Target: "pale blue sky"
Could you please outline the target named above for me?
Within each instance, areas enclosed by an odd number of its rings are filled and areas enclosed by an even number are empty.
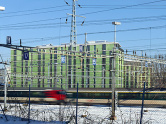
[[[136,51],[145,50],[147,53],[147,55],[152,54],[152,55],[161,53],[164,54],[166,49],[161,48],[165,48],[166,42],[166,13],[165,15],[166,7],[166,0],[100,0],[78,0],[77,5],[81,5],[82,9],[77,6],[76,13],[78,15],[86,17],[85,22],[83,26],[80,25],[84,19],[77,16],[77,34],[80,34],[77,38],[77,44],[84,44],[85,38],[84,33],[88,33],[87,39],[88,41],[97,40],[107,40],[113,42],[114,38],[114,27],[112,24],[113,21],[118,21],[122,23],[120,26],[117,26],[117,42],[119,42],[124,50],[128,49],[128,51],[136,50]],[[4,6],[6,10],[0,12],[0,44],[6,43],[6,36],[12,36],[12,44],[18,45],[20,39],[22,39],[22,45],[33,46],[48,44],[58,45],[62,43],[69,43],[70,39],[69,34],[70,36],[71,24],[71,17],[66,15],[68,13],[72,13],[72,0],[0,0],[0,6]],[[4,60],[10,57],[10,49],[6,48],[0,48],[0,54],[2,54]],[[69,3],[71,6],[66,5],[65,1]],[[67,17],[68,19],[68,24],[65,23]],[[103,33],[96,33],[98,32],[105,32]],[[151,53],[149,50],[151,47]]]

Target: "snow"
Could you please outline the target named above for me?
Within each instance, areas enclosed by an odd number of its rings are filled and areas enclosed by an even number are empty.
[[[30,108],[31,113],[30,114],[30,123],[35,124],[67,124],[70,120],[70,124],[74,124],[75,123],[76,107],[71,105],[38,105],[32,104]],[[78,115],[77,120],[78,124],[107,124],[111,122],[110,118],[111,114],[111,107],[105,106],[78,106]],[[0,124],[27,124],[28,122],[28,106],[23,106],[23,104],[9,104],[8,107],[8,111],[4,112],[7,118],[7,121],[5,117],[2,110],[0,112]],[[119,106],[115,112],[117,119],[118,120],[113,121],[113,123],[128,124],[134,124],[139,123],[140,119],[141,108],[139,107],[125,107],[121,106],[120,108]],[[165,120],[166,114],[166,109],[164,108],[144,108],[144,112],[143,117],[143,123],[154,124],[166,124],[166,118]]]

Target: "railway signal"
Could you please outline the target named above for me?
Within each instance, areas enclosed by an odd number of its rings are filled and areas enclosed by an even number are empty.
[[[148,62],[146,60],[145,65],[145,67],[148,67]]]
[[[9,44],[11,44],[11,36],[7,36],[6,38],[6,42],[7,46]]]
[[[97,59],[93,58],[93,65],[96,65],[96,60]]]
[[[65,56],[62,55],[61,58],[61,63],[65,63],[66,59]]]
[[[25,53],[24,51],[23,57],[24,55],[24,60],[29,60],[29,52],[27,51]]]

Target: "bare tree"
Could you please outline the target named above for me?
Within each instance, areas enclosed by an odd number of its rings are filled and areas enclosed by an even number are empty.
[[[166,88],[166,65],[162,63],[153,63],[152,67],[153,65],[153,73],[151,77],[152,82],[154,87],[157,88]],[[155,55],[155,59],[164,60],[165,62],[166,58],[166,54],[165,56],[163,55]]]

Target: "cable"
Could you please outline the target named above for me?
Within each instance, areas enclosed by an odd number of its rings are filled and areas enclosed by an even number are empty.
[[[36,9],[27,10],[19,11],[18,11],[6,13],[3,14],[10,14],[15,13],[13,14],[18,13],[27,12],[34,11],[43,10],[50,9],[57,8],[61,7],[59,8],[64,7],[64,5],[60,6],[48,7]]]
[[[152,8],[150,5],[149,8],[145,7],[147,8],[144,7],[140,8],[136,7],[138,8],[132,8],[134,7],[130,8],[124,8],[126,9],[166,9],[166,8],[161,7],[163,8],[158,7],[154,8],[155,7]],[[110,6],[105,6],[107,7],[103,6],[98,6],[94,7],[81,7],[83,8],[87,9],[86,8],[90,9],[99,8],[108,8],[109,7],[110,9]]]
[[[28,23],[31,23],[29,24],[33,23],[47,21],[56,20],[61,18],[62,19],[67,17],[60,17],[58,18],[53,18],[40,20],[32,21],[24,22],[11,24],[5,25],[1,25],[1,27],[0,28],[5,26],[16,25]]]
[[[165,28],[166,26],[166,25],[164,25],[160,26],[149,27],[141,28],[130,29],[122,30],[118,30],[115,32],[121,32],[134,31],[145,30],[149,30],[149,28],[154,29]],[[108,33],[112,33],[115,31],[105,31],[101,32],[97,32],[87,33],[92,35],[93,34],[97,34]],[[82,35],[84,34],[78,34],[78,36]]]
[[[24,12],[29,11],[27,12],[31,11],[38,10],[46,9],[50,9],[48,8],[44,8],[40,9],[36,9],[32,10],[20,11],[14,12],[12,13]],[[61,7],[63,6],[59,6],[55,7],[51,7],[49,8],[54,8]],[[110,6],[108,5],[100,5],[103,6]],[[95,5],[93,6],[97,6],[99,5]],[[29,23],[31,23],[30,21]],[[7,14],[8,14],[8,13],[7,12]],[[114,20],[115,20],[115,19],[114,18]],[[116,20],[117,20],[117,19],[116,18]],[[37,20],[37,22],[38,22],[38,21]]]
[[[155,20],[154,21],[161,19],[164,20],[166,19],[166,15],[162,15],[158,16],[154,16],[144,17],[128,18],[114,19],[100,20],[96,20],[86,21],[86,22],[85,26],[94,24],[97,25],[98,23],[105,24],[110,24],[111,21],[118,20],[124,23],[137,22],[151,21]],[[4,25],[3,24],[0,28],[7,28],[4,26],[10,27],[12,26],[13,28],[13,25],[17,25],[21,24],[30,23],[30,24],[32,23],[44,21],[56,20],[60,18],[53,18],[51,19],[47,19],[35,21],[31,21],[27,22],[19,23]],[[58,24],[59,26],[59,23],[51,23],[54,24]],[[45,24],[37,24],[40,25],[47,25]],[[46,24],[50,25],[52,24],[48,23]],[[62,18],[67,18],[65,17],[59,17]],[[77,23],[81,23],[81,21],[80,21]],[[25,26],[24,24],[23,26]],[[143,20],[144,19],[146,20]],[[36,27],[36,24],[35,25]]]
[[[58,11],[71,10],[69,9],[62,9],[58,10],[55,10],[42,12],[38,12],[34,13],[36,12],[32,13],[22,14],[9,16],[2,16],[1,18],[11,17],[15,16],[13,17],[20,16],[24,16],[38,14],[43,14],[53,12]]]
[[[82,7],[86,6],[84,7],[88,6],[89,7],[94,7],[92,6],[97,7],[102,7],[103,6],[104,7],[111,6],[115,7],[113,6],[128,6],[126,5],[82,5]],[[166,5],[143,5],[148,7],[155,6],[163,6],[161,7],[165,6],[166,6]]]
[[[166,25],[162,25],[164,26],[160,26],[148,27],[142,28],[130,29],[122,30],[118,30],[115,32],[122,32],[133,31],[144,30],[148,30],[149,28],[153,29],[157,29],[164,28],[166,27]],[[11,28],[13,30],[23,29],[33,29],[46,28],[56,28],[52,26],[47,26],[43,27],[39,26],[40,27],[33,26],[35,27],[27,28],[28,27],[25,28],[25,26],[22,28],[12,28],[14,29]],[[104,31],[103,32],[99,32],[89,33],[87,34],[98,34],[107,33],[111,33],[115,31]],[[76,36],[85,35],[83,34],[79,34]],[[7,29],[0,29],[3,30],[9,30],[10,28]],[[64,27],[68,27],[70,26],[65,26],[64,24]]]
[[[87,22],[83,25],[87,26],[92,25],[101,25],[110,24],[110,22],[114,20],[118,20],[124,23],[137,22],[153,21],[158,21],[160,18],[160,20],[164,20],[166,19],[166,15],[162,15],[160,16],[156,16],[144,17],[130,18],[114,19],[108,20],[110,19],[106,20],[98,20],[94,21],[96,20],[86,21]],[[58,24],[59,26],[59,23],[53,23],[39,24],[35,25],[37,24],[31,25],[33,24],[29,25],[24,25],[20,26],[17,24],[25,24],[23,23],[17,23],[15,24],[3,25],[0,27],[2,31],[3,29],[1,28],[5,28],[6,29],[5,25],[6,26],[7,26],[8,29],[12,27],[21,27],[30,26],[34,26],[36,27],[40,25],[40,26],[47,25],[51,26],[54,25]],[[27,23],[40,22],[38,21],[33,21],[29,22],[24,22]],[[59,19],[60,18],[55,18],[51,20]],[[42,21],[48,21],[46,20],[39,20]],[[65,27],[68,27],[64,25],[62,25]],[[77,22],[80,23],[81,23],[81,21]],[[66,17],[61,17],[64,18]],[[47,27],[42,27],[45,28]],[[49,28],[48,26],[47,28]],[[14,26],[15,25],[17,26]]]
[[[131,29],[121,30],[117,30],[117,32],[121,32],[134,31],[145,30],[149,30],[150,27],[146,27],[144,28],[139,28]],[[92,32],[86,33],[89,35],[99,34],[108,33],[112,33],[115,31],[105,31],[101,32]],[[51,37],[45,38],[34,38],[36,39],[49,40],[51,40],[59,38],[59,36],[55,37]],[[163,26],[156,26],[150,28],[152,29],[156,29],[165,28],[166,26],[166,25],[161,25]],[[64,35],[66,36],[61,36],[61,38],[66,38],[71,36],[69,35]],[[81,34],[77,34],[77,36],[82,36],[86,34],[83,33]],[[30,42],[34,42],[36,41],[32,41]]]
[[[91,12],[83,14],[80,15],[85,15],[94,14],[95,13],[96,14],[97,13],[109,11],[114,10],[121,9],[125,9],[131,7],[140,6],[149,4],[161,2],[166,1],[166,0],[160,0],[156,1],[144,3],[133,5],[129,5],[122,7],[115,8],[111,9],[107,9],[98,11]]]

